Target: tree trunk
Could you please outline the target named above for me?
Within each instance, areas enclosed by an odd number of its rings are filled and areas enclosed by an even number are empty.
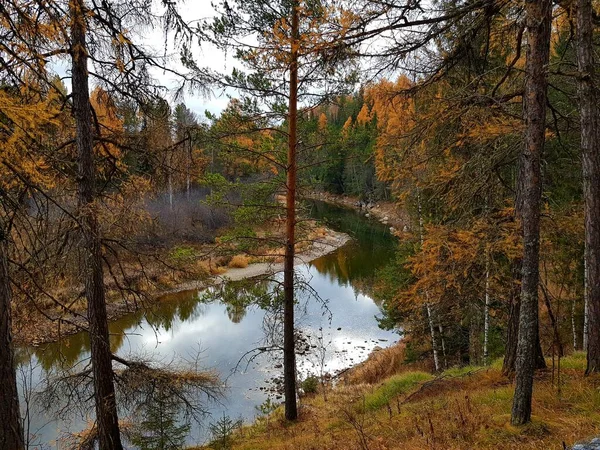
[[[512,425],[527,424],[531,419],[531,407],[536,356],[536,343],[539,338],[539,314],[538,307],[540,216],[542,187],[541,172],[541,156],[544,147],[547,94],[547,85],[546,74],[549,58],[552,0],[526,0],[526,23],[528,32],[525,74],[524,116],[525,122],[525,146],[520,158],[521,196],[520,211],[522,227],[524,252],[522,270],[521,299],[516,365],[516,384],[512,410]]]
[[[94,394],[99,446],[100,450],[122,450],[117,413],[112,366],[112,356],[110,348],[103,278],[101,239],[95,203],[95,171],[91,109],[89,94],[87,59],[85,12],[83,0],[73,0],[70,4],[72,44],[72,91],[74,118],[76,125],[76,145],[78,153],[78,169],[79,223],[82,235],[84,255],[84,265],[83,272],[88,312],[92,370],[94,383]]]
[[[579,74],[578,81],[578,90],[581,125],[581,137],[582,163],[584,190],[585,230],[585,255],[587,282],[587,314],[588,318],[587,335],[587,366],[586,373],[600,372],[600,175],[599,118],[595,80],[592,15],[593,11],[591,0],[577,0],[577,57]]]
[[[576,312],[576,302],[574,299],[571,303],[571,326],[572,330],[573,350],[577,351],[578,348],[577,331],[575,316]]]
[[[587,262],[584,255],[584,319],[583,330],[582,349],[587,352],[588,340],[588,317],[589,319],[588,312],[589,299],[588,290],[588,279]]]
[[[432,344],[432,348],[434,363],[434,367],[436,372],[440,371],[440,366],[437,345],[435,333],[435,329],[433,319],[432,307],[428,301],[425,305],[427,314],[428,321]],[[428,298],[427,291],[426,293]]]
[[[503,375],[511,377],[516,369],[518,334],[520,311],[521,302],[520,293],[515,282],[514,287],[511,291],[511,304],[509,310],[509,316],[507,329],[505,353],[502,371]],[[543,354],[539,337],[539,328],[538,330],[535,347],[536,347],[535,365],[535,369],[545,369],[547,366]],[[519,276],[522,270],[521,266],[521,262],[518,262],[513,269],[513,275],[515,278]]]
[[[488,366],[488,351],[489,337],[490,319],[489,315],[490,297],[489,288],[490,290],[489,275],[490,277],[489,258],[489,249],[486,249],[485,260],[486,269],[485,276],[485,291],[484,314],[484,331],[483,354],[483,364]]]
[[[296,182],[297,116],[298,62],[299,14],[298,10],[299,6],[297,0],[293,0],[292,5],[292,31],[289,97],[288,137],[286,211],[286,246],[284,266],[284,376],[285,416],[287,420],[297,420],[296,383],[296,372],[294,326],[294,268],[295,246],[295,232],[296,220],[295,216]]]
[[[431,338],[433,358],[434,360],[434,367],[436,372],[440,371],[440,367],[438,351],[436,339],[434,322],[433,313],[433,308],[429,301],[429,292],[427,291],[425,292],[426,300],[425,306],[427,314],[428,322]],[[422,209],[421,204],[420,195],[418,192],[417,197],[419,227],[420,243],[422,248],[424,241],[424,222],[422,214]]]
[[[24,450],[24,437],[21,420],[16,377],[16,372],[11,326],[11,291],[8,266],[7,237],[4,230],[0,229],[0,384],[0,450]]]

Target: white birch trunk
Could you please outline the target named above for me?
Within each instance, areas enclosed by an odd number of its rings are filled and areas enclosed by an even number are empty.
[[[169,173],[168,178],[168,193],[170,210],[173,211],[173,190],[172,177],[171,173]]]
[[[483,359],[484,365],[488,365],[488,356],[489,328],[490,324],[489,307],[490,303],[489,282],[490,271],[489,266],[489,250],[486,250],[486,258],[485,263],[486,267],[485,278],[485,293],[484,316],[484,332],[483,355]]]
[[[427,312],[428,320],[431,336],[433,356],[434,360],[434,364],[436,372],[440,370],[439,358],[435,333],[435,329],[433,315],[433,308],[430,304],[429,299],[429,295],[428,291],[425,291],[426,299],[426,304],[425,304]],[[419,229],[421,248],[424,242],[423,229],[424,221],[423,221],[421,204],[420,197],[420,193],[417,196],[418,209],[419,221]]]
[[[572,329],[573,343],[573,347],[574,351],[576,351],[578,347],[576,325],[575,315],[576,309],[576,301],[574,300],[572,301],[571,310],[571,323]]]

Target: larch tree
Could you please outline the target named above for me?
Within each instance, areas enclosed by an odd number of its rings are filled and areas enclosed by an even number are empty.
[[[550,49],[552,14],[552,2],[548,0],[526,1],[527,46],[525,72],[524,113],[525,129],[524,148],[520,156],[517,207],[521,222],[524,249],[522,267],[521,298],[516,367],[516,382],[511,421],[515,425],[527,424],[531,419],[531,411],[537,342],[539,333],[539,314],[538,297],[539,275],[540,223],[542,186],[541,160],[544,147],[546,127],[547,77]]]
[[[18,12],[7,7],[1,7],[0,12],[0,117],[0,233],[0,381],[0,450],[24,450],[27,441],[21,420],[16,375],[15,357],[12,339],[13,281],[9,255],[14,244],[14,229],[25,208],[24,200],[37,187],[49,188],[53,183],[53,178],[49,173],[49,161],[40,149],[46,132],[56,123],[57,107],[54,94],[37,81],[38,75],[47,76],[43,57],[22,58],[18,50],[30,56],[36,52],[45,53],[48,49],[47,45],[52,28],[38,22],[41,13],[34,8],[24,8]]]
[[[102,125],[90,100],[90,84],[100,85],[111,95],[143,104],[155,100],[162,88],[154,84],[149,75],[149,68],[158,67],[169,73],[178,74],[167,66],[163,58],[155,56],[135,42],[138,37],[132,30],[133,26],[161,26],[187,41],[191,32],[179,15],[173,2],[162,2],[163,12],[154,15],[145,1],[131,2],[125,5],[114,2],[95,3],[82,0],[68,1],[56,0],[24,3],[16,0],[4,3],[0,11],[2,18],[2,33],[8,38],[0,43],[0,66],[14,84],[18,86],[26,83],[24,72],[43,91],[50,91],[63,97],[63,104],[70,106],[75,126],[73,141],[63,143],[62,147],[74,144],[76,153],[78,208],[73,218],[77,222],[81,236],[84,266],[82,273],[87,301],[93,381],[93,397],[95,402],[98,444],[101,450],[122,449],[117,413],[112,354],[110,348],[105,300],[103,239],[99,218],[99,200],[98,166],[104,163],[114,166],[118,156],[110,154],[110,145],[116,144],[99,129]],[[45,68],[54,57],[71,62],[71,93],[62,92],[54,86],[51,75]],[[7,362],[6,368],[14,367]],[[104,178],[110,176],[102,172]],[[10,351],[5,356],[10,359]]]

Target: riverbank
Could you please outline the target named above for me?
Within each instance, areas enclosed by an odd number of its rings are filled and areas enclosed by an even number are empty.
[[[408,216],[404,211],[400,210],[394,202],[378,201],[370,203],[364,202],[357,197],[333,194],[326,192],[313,192],[305,196],[305,198],[326,202],[328,203],[353,209],[362,213],[367,217],[375,218],[383,224],[400,231],[410,229],[410,222]]]
[[[511,381],[501,373],[502,360],[495,361],[491,366],[454,368],[435,376],[416,367],[404,365],[396,368],[396,373],[383,379],[375,378],[371,380],[358,377],[326,391],[321,390],[302,399],[298,421],[292,423],[285,421],[282,406],[269,416],[268,420],[264,417],[232,435],[230,449],[235,450],[323,449],[336,450],[357,449],[372,450],[401,449],[412,450],[433,449],[456,450],[479,449],[514,450],[559,450],[600,434],[598,406],[598,376],[584,376],[585,353],[576,353],[563,359],[561,365],[561,389],[559,394],[551,371],[543,371],[537,374],[534,395],[532,424],[516,428],[509,423],[514,387]]]
[[[148,285],[137,301],[127,300],[115,295],[109,296],[107,302],[107,318],[111,322],[144,308],[149,308],[166,295],[184,291],[197,290],[220,284],[228,280],[239,280],[272,275],[283,270],[282,257],[276,256],[264,257],[259,261],[247,263],[246,267],[230,267],[226,265],[212,266],[219,257],[206,260],[187,261],[191,264],[207,266],[210,271],[217,272],[214,275],[179,281],[165,281]],[[67,313],[50,310],[39,310],[27,315],[26,320],[17,320],[13,322],[14,340],[18,345],[31,345],[35,346],[60,340],[60,338],[80,332],[87,328],[87,318],[84,308],[76,311]],[[348,235],[321,226],[319,233],[310,240],[296,256],[296,264],[308,263],[341,247],[351,239]],[[156,272],[156,268],[147,268],[147,273]],[[169,278],[166,274],[163,278]]]

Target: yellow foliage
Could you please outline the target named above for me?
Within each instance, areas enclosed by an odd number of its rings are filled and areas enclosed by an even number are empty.
[[[327,116],[324,114],[326,113],[321,113],[318,120],[318,130],[322,132],[326,130],[327,128],[328,123],[327,120]]]
[[[357,123],[364,126],[365,125],[371,121],[371,116],[368,105],[364,103],[357,117]]]
[[[0,144],[2,148],[0,155],[0,181],[4,189],[11,189],[21,185],[23,180],[15,176],[16,171],[28,182],[48,188],[55,187],[57,174],[50,170],[50,165],[47,154],[41,151],[41,143],[47,142],[50,131],[61,127],[61,111],[55,92],[51,91],[46,98],[42,98],[35,92],[29,91],[27,87],[23,87],[20,93],[12,95],[6,90],[0,90],[0,110],[4,118],[0,122]]]

